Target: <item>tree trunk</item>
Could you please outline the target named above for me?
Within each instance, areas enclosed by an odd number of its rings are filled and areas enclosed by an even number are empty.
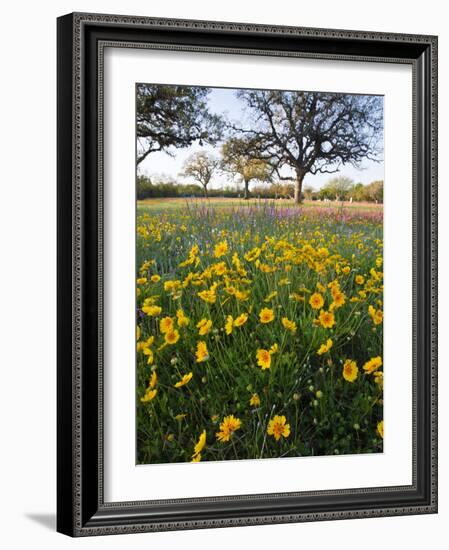
[[[302,201],[302,186],[305,174],[300,170],[296,170],[295,190],[294,195],[294,200],[295,204],[300,204]]]
[[[248,180],[244,180],[244,200],[248,200],[249,198],[250,193],[249,192],[249,182]]]
[[[203,185],[204,193],[205,198],[208,198],[207,185]]]

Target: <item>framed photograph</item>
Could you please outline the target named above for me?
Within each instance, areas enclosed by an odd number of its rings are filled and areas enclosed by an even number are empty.
[[[429,513],[437,512],[437,207],[437,37],[78,13],[58,18],[58,532],[79,536]]]

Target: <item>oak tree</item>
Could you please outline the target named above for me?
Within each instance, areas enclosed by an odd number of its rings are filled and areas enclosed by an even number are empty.
[[[207,97],[210,92],[210,88],[174,85],[138,84],[136,98],[137,165],[141,163],[148,155],[154,152],[163,151],[172,156],[175,149],[188,147],[196,141],[215,144],[220,138],[222,130],[222,120],[218,115],[208,112]]]
[[[383,135],[383,119],[382,98],[378,96],[354,95],[320,92],[271,91],[255,90],[240,90],[237,96],[243,100],[252,120],[251,127],[232,125],[233,130],[255,141],[258,145],[257,157],[270,163],[280,179],[292,179],[281,170],[287,166],[295,175],[295,202],[300,203],[303,180],[307,174],[328,173],[337,173],[342,165],[351,164],[358,167],[364,159],[379,160]]]
[[[269,163],[265,160],[257,157],[254,140],[236,137],[230,137],[223,145],[221,151],[222,155],[221,166],[222,170],[239,176],[244,184],[244,199],[249,199],[249,185],[251,181],[256,180],[260,182],[267,182],[271,181],[272,169]]]
[[[205,197],[208,197],[207,188],[220,163],[218,159],[209,153],[205,152],[196,152],[187,158],[183,167],[183,171],[180,175],[184,177],[191,177],[200,183],[203,188]]]
[[[322,188],[328,198],[338,201],[339,200],[346,200],[350,197],[351,191],[354,186],[354,182],[351,178],[344,176],[337,176],[332,178],[327,182],[323,188]]]

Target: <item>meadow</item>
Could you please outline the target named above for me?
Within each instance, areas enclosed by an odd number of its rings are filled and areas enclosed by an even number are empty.
[[[138,464],[370,453],[383,451],[383,339],[382,206],[350,204],[307,204],[296,208],[287,201],[264,201],[160,199],[137,202],[137,263],[136,268],[137,318],[137,460]]]

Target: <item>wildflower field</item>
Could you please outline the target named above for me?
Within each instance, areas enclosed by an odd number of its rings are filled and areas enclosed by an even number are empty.
[[[382,208],[292,207],[269,202],[234,202],[224,205],[205,200],[196,202],[180,201],[166,209],[156,201],[137,204],[137,356],[136,360],[137,422],[137,460],[138,464],[247,459],[383,452],[383,378],[382,365],[383,337]]]

